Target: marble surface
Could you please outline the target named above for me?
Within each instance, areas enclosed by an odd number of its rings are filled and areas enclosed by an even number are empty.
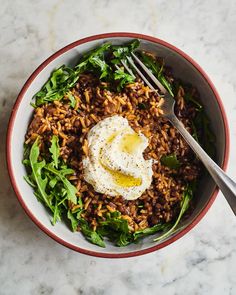
[[[156,0],[122,0],[118,1],[100,0],[41,1],[37,0],[12,1],[0,0],[0,116],[0,160],[0,295],[25,294],[78,294],[82,295],[139,294],[236,294],[236,221],[221,193],[207,215],[189,234],[170,246],[157,252],[140,257],[121,260],[98,259],[76,253],[58,244],[49,238],[36,227],[25,214],[19,204],[10,185],[6,169],[4,140],[9,114],[18,92],[29,75],[45,58],[63,46],[79,38],[98,33],[116,31],[132,31],[156,36],[176,45],[194,58],[203,67],[213,80],[222,98],[230,124],[231,140],[231,152],[228,169],[229,176],[236,176],[236,155],[235,151],[236,141],[236,33],[236,4],[234,0],[221,1],[211,0],[207,1],[199,0],[182,1],[178,0],[164,1]]]

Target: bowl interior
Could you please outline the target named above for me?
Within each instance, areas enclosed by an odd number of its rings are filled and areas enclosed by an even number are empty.
[[[122,248],[118,248],[107,242],[107,246],[105,249],[92,245],[83,238],[80,233],[72,233],[62,221],[53,227],[50,222],[50,216],[41,203],[37,201],[30,186],[24,180],[25,170],[23,165],[21,164],[23,152],[23,145],[25,133],[33,111],[30,103],[34,94],[39,90],[48,78],[52,70],[64,64],[72,66],[76,64],[79,55],[98,46],[102,43],[108,41],[114,44],[121,44],[132,39],[128,37],[112,37],[93,40],[87,42],[73,47],[44,64],[44,68],[40,68],[23,90],[20,97],[22,98],[15,111],[11,127],[9,130],[10,134],[9,147],[9,156],[12,173],[11,177],[15,187],[26,210],[41,227],[46,228],[48,233],[52,236],[56,237],[73,248],[79,250],[78,248],[95,252],[113,254],[130,253],[136,251],[145,250],[158,244],[153,242],[153,237],[149,237],[139,243]],[[216,161],[220,166],[223,162],[225,151],[225,129],[222,114],[218,103],[212,90],[207,81],[198,71],[193,64],[171,48],[165,47],[167,46],[143,39],[141,39],[141,48],[160,56],[164,57],[166,64],[172,68],[174,76],[181,79],[186,82],[190,83],[198,89],[203,104],[211,122],[211,126],[216,136],[216,150],[217,154]],[[181,230],[187,227],[199,214],[209,201],[216,187],[210,177],[207,174],[202,180],[196,195],[196,205],[194,210],[190,217],[183,222]]]

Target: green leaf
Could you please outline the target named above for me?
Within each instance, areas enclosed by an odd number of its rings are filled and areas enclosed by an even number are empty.
[[[89,58],[89,61],[91,65],[95,68],[98,68],[100,72],[100,79],[104,78],[104,77],[108,76],[110,68],[109,66],[101,57],[97,56],[93,56]]]
[[[105,221],[101,221],[97,230],[98,232],[101,236],[105,236],[107,237],[119,247],[128,245],[129,244],[133,241],[133,237],[132,233],[129,232],[129,229],[127,220],[121,218],[120,216],[121,216],[120,212],[116,211],[115,212],[107,214],[106,220]]]
[[[34,187],[34,193],[38,200],[51,209],[53,216],[51,221],[54,226],[58,220],[61,220],[61,215],[67,212],[67,218],[71,221],[72,229],[75,230],[78,223],[78,219],[83,210],[83,204],[80,197],[78,201],[81,206],[77,212],[75,217],[70,210],[68,212],[68,206],[66,200],[70,200],[72,202],[76,204],[77,200],[76,194],[77,190],[69,181],[65,176],[74,173],[74,170],[67,167],[64,163],[60,164],[58,160],[59,152],[58,137],[53,137],[51,141],[52,142],[50,150],[53,159],[51,163],[46,163],[45,159],[38,161],[41,157],[38,142],[38,138],[34,143],[30,149],[29,154],[29,158],[28,160],[30,165],[28,171],[28,175],[24,177],[29,184]],[[56,170],[56,164],[59,167]]]
[[[49,186],[52,188],[54,188],[58,182],[59,179],[56,177],[52,177],[54,178],[51,178],[49,182]]]
[[[51,204],[49,200],[49,196],[47,194],[45,190],[47,185],[48,181],[47,177],[43,178],[42,175],[42,170],[45,166],[46,164],[45,160],[38,162],[39,153],[38,138],[37,138],[31,148],[29,157],[31,169],[32,169],[32,176],[37,186],[38,190],[38,192],[44,201],[48,208],[50,208],[52,212],[54,211],[53,207]]]
[[[107,226],[111,228],[115,231],[123,232],[124,233],[128,233],[129,231],[128,224],[127,220],[120,218],[108,218],[107,220],[100,222],[100,225],[103,226]]]
[[[37,107],[37,105],[35,103],[31,102],[30,104],[35,110]]]
[[[51,102],[55,100],[61,100],[69,89],[74,86],[77,81],[79,77],[80,72],[72,69],[64,65],[59,68],[54,70],[48,80],[43,86],[41,90],[39,91],[34,95],[35,101],[36,106],[39,106],[47,102]]]
[[[83,204],[81,196],[78,198],[78,203],[82,209],[83,205]]]
[[[34,194],[39,202],[41,202],[44,206],[45,204],[45,202],[38,190],[36,190],[35,189]]]
[[[47,164],[45,167],[45,169],[56,175],[63,183],[65,187],[67,193],[68,201],[69,199],[72,203],[76,204],[77,200],[77,199],[76,195],[77,191],[76,187],[71,184],[69,180],[65,177],[62,169],[61,171],[54,168],[52,164]]]
[[[126,58],[127,55],[131,55],[129,54],[135,50],[135,49],[139,47],[140,43],[141,42],[137,39],[136,39],[131,42],[125,45],[120,45],[114,46],[112,47],[113,51],[113,54],[116,58],[116,60]]]
[[[116,241],[116,246],[123,247],[128,245],[133,242],[133,235],[130,233],[126,233],[122,232],[117,236]]]
[[[57,201],[54,208],[54,212],[52,221],[52,225],[55,225],[57,221],[60,221],[61,219],[59,207],[57,203]]]
[[[23,159],[27,159],[28,160],[29,159],[30,151],[31,148],[29,144],[24,144],[23,149],[24,149],[23,154]]]
[[[173,234],[180,221],[182,217],[189,207],[190,202],[193,196],[193,187],[190,185],[188,185],[183,195],[183,199],[181,203],[181,208],[178,217],[172,227],[166,232],[162,235],[153,240],[155,241],[159,241],[166,238],[172,234]]]
[[[119,91],[127,84],[134,82],[135,78],[129,74],[124,72],[124,70],[120,68],[116,70],[114,74],[114,79],[116,80],[120,80],[119,83],[118,87],[118,91]]]
[[[192,135],[197,142],[200,143],[197,130],[195,125],[193,120],[192,122],[191,120],[192,134]]]
[[[36,187],[35,183],[33,182],[32,177],[31,175],[27,175],[29,176],[25,176],[23,177],[26,182],[31,186],[34,188]]]
[[[84,210],[83,209],[78,211],[77,212],[76,218],[79,219],[81,218],[81,215]]]
[[[57,168],[58,168],[58,160],[60,153],[59,141],[58,136],[54,135],[53,136],[51,140],[51,147],[49,149],[50,153],[51,151],[54,166]]]
[[[178,169],[180,167],[180,163],[175,154],[172,154],[168,155],[163,155],[160,160],[162,165],[169,167],[171,169]]]
[[[74,170],[70,168],[64,168],[62,165],[60,168],[60,173],[65,176],[65,175],[69,175],[74,173]]]
[[[74,109],[76,104],[76,100],[74,96],[69,92],[68,91],[67,95],[70,101],[70,106]]]
[[[71,226],[74,233],[77,229],[78,225],[78,221],[74,216],[71,211],[72,210],[68,210],[67,212],[67,216],[70,221],[71,221]]]
[[[27,167],[27,166],[30,167],[30,163],[29,159],[25,159],[21,162]]]
[[[121,63],[120,59],[116,58],[118,59],[113,59],[112,58],[111,63],[116,65]]]
[[[158,78],[163,86],[165,87],[172,96],[174,96],[171,85],[167,80],[164,75],[160,75]]]
[[[154,225],[155,226],[149,228],[145,228],[145,229],[134,232],[133,237],[134,235],[134,240],[135,240],[145,237],[149,235],[152,235],[160,231],[162,231],[171,225],[167,224],[162,224],[161,223]]]
[[[83,57],[79,62],[75,69],[80,72],[84,72],[86,70],[96,69],[100,72],[99,73],[101,79],[107,76],[108,76],[110,70],[110,66],[105,62],[104,55],[109,49],[112,45],[109,43],[104,43],[104,44],[94,50],[91,51],[83,56]]]
[[[79,225],[81,229],[82,234],[84,235],[86,239],[92,243],[101,247],[105,247],[105,244],[103,240],[99,235],[98,233],[92,230],[88,224],[88,222],[84,219],[80,218],[79,221]]]
[[[131,52],[138,48],[140,44],[140,40],[136,39],[134,40],[128,45],[130,49]]]
[[[186,92],[184,96],[184,99],[188,102],[190,102],[194,104],[196,110],[200,111],[203,107],[202,106],[193,96],[191,93],[187,92]]]
[[[143,52],[139,52],[139,54],[141,58],[143,63],[151,70],[154,75],[158,77],[159,76],[161,72],[161,68],[159,64],[157,63],[155,59],[150,56],[149,56]]]
[[[140,54],[139,52],[142,61],[152,72],[158,79],[162,85],[166,88],[171,95],[174,96],[172,88],[170,83],[168,82],[163,73],[163,70],[164,64],[163,64],[160,66],[156,59],[152,58],[154,57],[149,56],[143,52],[141,52]]]

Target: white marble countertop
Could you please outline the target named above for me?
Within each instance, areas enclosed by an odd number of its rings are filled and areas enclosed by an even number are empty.
[[[0,127],[0,137],[2,141],[0,148],[1,165],[0,173],[0,294],[73,294],[87,295],[134,294],[236,294],[236,221],[221,193],[204,219],[188,234],[170,246],[157,252],[140,257],[120,260],[99,259],[79,254],[61,246],[49,238],[35,226],[25,214],[19,204],[10,185],[6,170],[4,138],[9,114],[17,94],[30,73],[48,56],[63,46],[82,37],[103,32],[122,31],[138,32],[159,37],[179,47],[194,58],[206,71],[212,79],[222,98],[230,124],[231,138],[231,154],[227,173],[235,178],[236,170],[236,80],[235,70],[236,66],[236,4],[235,0],[219,1],[145,0],[122,0],[118,1],[106,0],[33,1],[27,0],[10,1],[0,0],[0,108],[1,112]]]

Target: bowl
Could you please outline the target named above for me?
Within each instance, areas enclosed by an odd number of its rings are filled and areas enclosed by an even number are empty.
[[[20,92],[12,111],[9,123],[7,137],[7,161],[10,178],[14,189],[18,199],[25,211],[38,227],[55,240],[65,246],[79,252],[86,254],[100,257],[115,258],[120,258],[140,255],[160,249],[172,243],[180,238],[192,229],[203,217],[211,206],[215,199],[218,191],[210,176],[206,174],[201,180],[196,196],[195,207],[189,217],[184,220],[180,229],[173,235],[168,238],[164,241],[153,243],[153,237],[148,237],[139,243],[130,245],[126,247],[117,247],[107,243],[107,248],[101,248],[86,241],[84,237],[79,233],[72,233],[62,221],[55,226],[52,226],[47,210],[44,207],[34,196],[32,188],[24,181],[25,169],[22,163],[23,145],[25,133],[32,114],[32,108],[30,105],[33,95],[39,90],[48,78],[52,70],[64,64],[72,66],[76,64],[78,56],[98,46],[104,42],[111,42],[118,45],[136,38],[140,39],[142,49],[155,53],[164,58],[167,66],[171,66],[174,76],[197,87],[207,114],[211,122],[211,126],[214,133],[217,134],[216,141],[216,162],[224,169],[226,168],[229,150],[229,131],[225,112],[220,98],[214,86],[207,75],[196,62],[182,51],[166,42],[156,38],[144,35],[131,33],[108,33],[84,38],[66,46],[51,56],[40,65],[29,78]]]

